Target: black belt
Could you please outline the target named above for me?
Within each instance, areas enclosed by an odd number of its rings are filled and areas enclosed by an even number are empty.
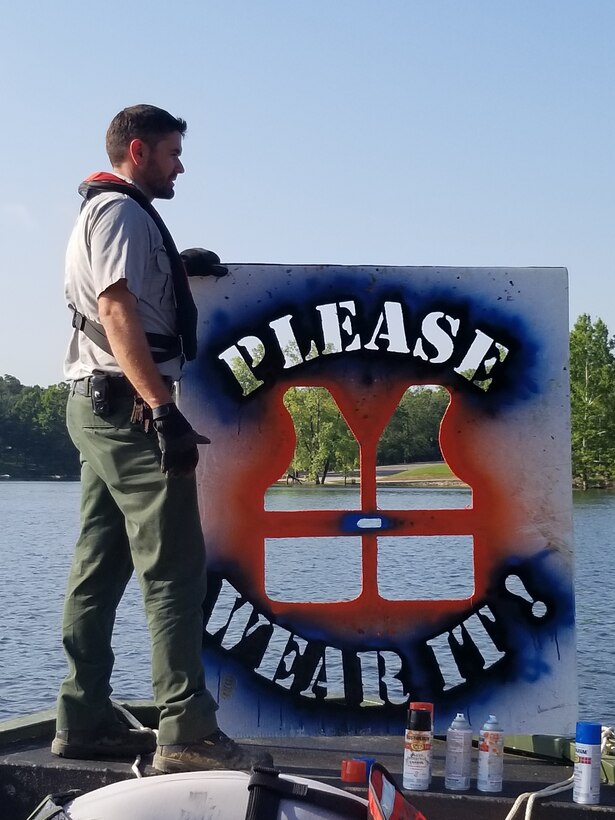
[[[108,375],[107,379],[111,395],[120,396],[135,396],[136,392],[132,385],[124,375]],[[91,397],[91,382],[92,376],[72,381],[72,386],[73,392],[86,397]],[[173,389],[174,381],[171,377],[161,376],[165,384],[171,391]]]

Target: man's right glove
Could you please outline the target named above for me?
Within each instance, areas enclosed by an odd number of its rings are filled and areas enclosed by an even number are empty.
[[[153,425],[158,437],[159,444],[162,455],[161,462],[161,471],[170,476],[183,476],[191,474],[196,468],[199,458],[197,444],[210,444],[210,439],[196,432],[173,402],[152,408]]]
[[[213,276],[219,278],[228,274],[228,268],[220,263],[220,258],[215,252],[201,248],[190,248],[181,252],[180,255],[185,267],[188,277],[195,276]]]

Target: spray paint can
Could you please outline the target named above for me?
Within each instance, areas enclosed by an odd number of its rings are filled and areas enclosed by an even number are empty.
[[[463,713],[458,713],[447,731],[446,742],[445,779],[445,788],[457,791],[464,791],[470,788],[471,763],[472,755],[472,728]]]
[[[576,726],[573,801],[580,804],[598,804],[600,796],[601,750],[601,725],[596,723],[578,722]]]
[[[494,715],[490,715],[488,719],[480,731],[478,759],[478,778],[477,787],[480,792],[501,792],[503,784],[503,766],[504,758],[503,754],[504,738],[503,731]]]
[[[429,712],[431,724],[431,746],[433,750],[434,725],[434,706],[432,702],[414,701],[409,702],[409,710],[425,710]],[[432,768],[430,765],[429,784],[431,786],[432,776]]]
[[[413,708],[413,703],[410,707],[405,735],[403,770],[403,788],[410,790],[426,790],[429,786],[431,778],[432,756],[432,717],[429,709]]]

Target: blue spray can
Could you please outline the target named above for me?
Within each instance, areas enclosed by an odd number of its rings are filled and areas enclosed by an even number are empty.
[[[586,722],[578,722],[576,728],[573,797],[573,802],[581,804],[599,804],[600,795],[601,751],[601,724]]]

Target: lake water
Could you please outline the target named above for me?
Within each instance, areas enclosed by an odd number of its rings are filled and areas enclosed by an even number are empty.
[[[0,482],[0,578],[2,582],[2,617],[0,623],[0,721],[52,706],[66,667],[59,638],[64,589],[78,528],[79,485],[75,482]],[[615,657],[615,643],[609,637],[615,609],[615,589],[611,584],[615,574],[615,493],[594,491],[575,495],[574,501],[580,717],[615,726],[615,707],[611,674]],[[118,698],[150,699],[149,640],[138,586],[133,578],[119,607],[114,640],[116,662],[112,684]],[[357,509],[358,489],[324,487],[304,490],[277,488],[268,495],[268,509],[306,508]],[[470,503],[470,491],[387,488],[379,491],[378,503],[381,509],[440,508],[465,507]],[[281,568],[285,563],[283,545],[277,543],[268,555],[267,588],[272,597],[288,594],[281,580]],[[306,584],[318,586],[303,564],[301,574],[285,572],[285,578],[305,576]],[[467,545],[459,543],[461,569],[467,561]],[[395,579],[378,579],[391,585],[389,597],[395,597]],[[437,580],[440,598],[443,592],[441,575]],[[350,577],[340,579],[343,584],[357,582]],[[433,560],[434,543],[428,546]],[[457,587],[447,591],[456,596]],[[337,568],[345,564],[337,559]]]

